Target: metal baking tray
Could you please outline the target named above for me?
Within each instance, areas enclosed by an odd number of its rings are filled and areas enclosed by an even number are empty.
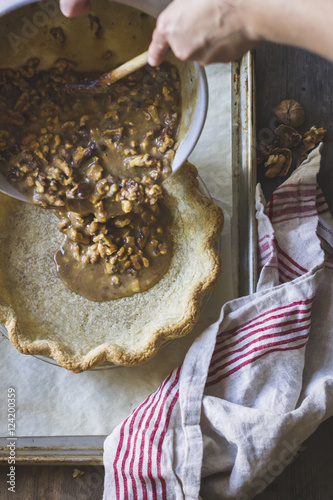
[[[255,122],[254,55],[249,52],[238,62],[232,64],[231,72],[232,126],[233,202],[233,216],[231,225],[233,246],[233,277],[239,297],[255,292],[257,276],[255,200],[256,171],[255,164],[255,139],[256,135]],[[106,436],[59,436],[31,437],[17,436],[15,443],[16,447],[16,464],[69,465],[79,464],[84,465],[103,465],[103,444]],[[8,440],[13,439],[8,437],[0,437],[0,464],[8,464]]]

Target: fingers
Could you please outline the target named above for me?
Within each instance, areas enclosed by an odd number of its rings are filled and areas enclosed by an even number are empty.
[[[163,12],[159,15],[149,49],[149,57],[148,62],[153,66],[159,65],[164,59],[169,49],[171,48],[176,57],[182,60],[186,60],[190,58],[192,53],[197,49],[197,40],[193,33],[192,29],[193,23],[198,22],[197,18],[201,20],[200,11],[197,16],[193,15],[194,3],[196,8],[201,5],[201,0],[173,0]]]
[[[168,50],[171,49],[176,57],[182,61],[194,60],[202,64],[209,64],[215,62],[229,62],[239,59],[244,53],[255,45],[255,40],[249,34],[247,27],[247,17],[244,9],[249,0],[173,0],[159,16],[149,49],[149,63],[154,66],[162,62]]]
[[[149,47],[148,52],[148,63],[152,66],[158,66],[164,59],[169,49],[169,45],[165,37],[156,29],[155,29],[153,34],[152,41]]]
[[[170,43],[169,22],[170,14],[172,17],[173,8],[176,2],[172,1],[168,6],[158,17],[155,29],[153,33],[152,40],[148,52],[148,61],[151,66],[156,66],[160,64],[164,59],[170,47]]]
[[[60,0],[60,8],[63,14],[68,17],[72,17],[82,15],[87,13],[90,12],[91,7],[90,2],[89,0]]]

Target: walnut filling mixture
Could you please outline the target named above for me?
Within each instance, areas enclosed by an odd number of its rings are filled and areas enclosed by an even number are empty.
[[[57,60],[50,70],[39,70],[39,59],[31,59],[18,70],[8,68],[0,70],[0,170],[14,186],[36,206],[52,209],[58,218],[57,228],[64,234],[64,239],[55,256],[58,274],[67,286],[90,300],[103,301],[131,295],[148,289],[160,279],[167,270],[171,257],[172,244],[169,233],[169,218],[163,199],[162,181],[170,174],[181,113],[180,82],[176,67],[164,62],[159,68],[145,67],[111,86],[105,94],[76,93],[67,92],[66,84],[78,82],[93,75],[82,75],[75,71],[75,63],[62,59]]]

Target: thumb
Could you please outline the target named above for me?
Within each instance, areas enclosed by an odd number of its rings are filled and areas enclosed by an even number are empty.
[[[165,37],[161,34],[155,28],[150,46],[148,52],[148,63],[152,66],[158,66],[162,62],[166,55],[169,49],[169,45]]]

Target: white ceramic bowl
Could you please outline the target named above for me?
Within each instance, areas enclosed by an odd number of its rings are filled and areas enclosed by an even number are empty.
[[[17,66],[25,63],[28,58],[37,57],[41,59],[41,66],[48,67],[59,57],[63,57],[76,60],[79,64],[78,69],[84,71],[94,70],[105,71],[110,70],[110,64],[114,67],[147,49],[150,42],[155,19],[168,3],[168,0],[121,0],[117,3],[109,0],[93,0],[93,13],[100,18],[104,31],[103,40],[92,40],[87,15],[77,18],[67,19],[60,13],[58,0],[45,0],[41,2],[34,2],[30,0],[2,0],[0,4],[0,44],[1,48],[0,67]],[[167,59],[178,67],[182,84],[182,116],[178,138],[177,149],[173,164],[173,170],[179,168],[192,152],[199,138],[205,122],[208,103],[208,90],[205,70],[195,62],[180,62],[170,52]],[[50,34],[50,28],[61,26],[67,38],[65,43],[61,48]],[[111,49],[114,55],[110,61],[102,60],[101,53]],[[16,190],[8,194],[15,197]],[[142,12],[149,15],[143,17]]]

